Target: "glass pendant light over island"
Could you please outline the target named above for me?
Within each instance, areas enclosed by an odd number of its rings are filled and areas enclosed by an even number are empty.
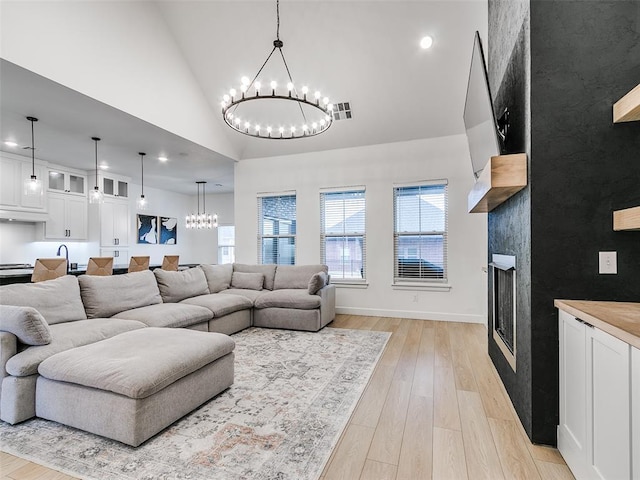
[[[104,202],[104,197],[103,192],[99,189],[98,182],[99,181],[98,174],[98,143],[101,139],[97,137],[91,137],[95,144],[95,182],[94,189],[90,192],[89,197],[89,204],[100,204]]]
[[[39,196],[43,194],[42,182],[36,177],[35,172],[35,154],[34,131],[34,122],[38,122],[38,119],[34,117],[29,116],[25,118],[31,122],[31,147],[30,147],[32,159],[32,173],[29,179],[27,179],[24,185],[24,194],[27,196]]]
[[[206,194],[205,189],[206,181],[196,181],[197,187],[197,214],[188,214],[186,217],[186,221],[185,225],[187,229],[212,229],[218,227],[218,218],[217,214],[206,214],[205,198]],[[200,214],[200,195],[201,185],[202,187],[202,198],[203,212]]]
[[[144,156],[147,154],[143,152],[139,152],[140,157],[141,161],[141,194],[137,201],[137,209],[140,211],[147,211],[149,204],[144,194]]]

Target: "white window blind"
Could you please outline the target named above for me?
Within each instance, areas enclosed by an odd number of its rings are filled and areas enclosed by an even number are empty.
[[[444,283],[447,279],[447,185],[446,181],[439,181],[422,184],[394,187],[394,281],[398,283],[404,282],[433,282]]]
[[[364,282],[366,275],[366,235],[365,220],[366,214],[365,189],[324,192],[320,193],[321,213],[321,262],[327,265],[332,281],[359,282]]]
[[[258,196],[258,264],[282,264],[295,265],[296,219],[296,195],[286,194],[288,195]]]
[[[231,225],[218,227],[218,264],[226,264],[235,262],[235,226]]]

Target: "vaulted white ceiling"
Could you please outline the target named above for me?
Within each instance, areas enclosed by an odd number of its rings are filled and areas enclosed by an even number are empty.
[[[199,133],[189,139],[189,120],[171,123],[144,114],[149,102],[131,74],[133,89],[124,100],[108,94],[111,81],[102,72],[85,85],[101,87],[61,93],[63,87],[51,81],[49,90],[41,80],[41,95],[30,93],[24,80],[3,81],[12,68],[1,69],[2,134],[24,127],[24,115],[38,115],[37,110],[45,111],[50,121],[37,126],[51,157],[42,159],[87,169],[87,123],[108,132],[104,147],[116,172],[138,178],[139,162],[131,158],[131,150],[155,152],[169,149],[177,160],[145,171],[145,184],[190,193],[196,176],[224,184],[227,192],[232,186],[233,160],[266,157],[443,136],[463,133],[462,113],[474,34],[477,29],[486,38],[487,0],[401,1],[397,0],[375,1],[282,1],[280,36],[284,43],[283,50],[296,85],[319,89],[334,102],[350,102],[353,119],[336,121],[326,134],[292,141],[273,141],[246,137],[225,126],[220,113],[220,99],[232,87],[238,89],[241,76],[253,77],[270,51],[275,37],[275,1],[181,1],[142,2],[160,19],[152,28],[163,28],[192,78],[202,102],[208,104],[207,127],[216,134],[201,143]],[[286,74],[278,58],[273,58],[261,76],[264,85],[273,80],[286,84]],[[47,8],[98,8],[99,2],[74,3],[76,2],[43,2]],[[418,43],[425,34],[434,38],[432,49],[421,50]],[[77,26],[80,17],[69,19],[69,30],[87,31],[92,25]],[[122,38],[104,38],[104,42],[122,43],[126,56],[127,32],[123,27]],[[75,78],[59,76],[54,80],[76,89]],[[141,2],[130,2],[133,23],[137,20]],[[55,64],[42,62],[41,76],[55,70]],[[141,109],[129,108],[136,102],[136,90],[140,95]],[[65,51],[52,54],[64,65]],[[159,50],[148,50],[148,56],[164,54]],[[141,41],[133,37],[128,41],[132,47]],[[13,56],[23,59],[29,56],[19,52]],[[180,131],[166,131],[178,124]],[[77,42],[84,41],[78,33]]]

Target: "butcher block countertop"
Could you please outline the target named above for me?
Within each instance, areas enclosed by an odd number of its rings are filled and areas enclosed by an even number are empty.
[[[593,301],[573,300],[558,300],[556,299],[553,304],[558,308],[590,324],[635,347],[640,349],[640,303],[630,302]]]

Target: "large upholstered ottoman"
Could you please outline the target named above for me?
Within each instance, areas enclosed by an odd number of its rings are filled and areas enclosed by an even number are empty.
[[[234,378],[234,341],[226,335],[182,329],[155,328],[151,327],[120,334],[108,339],[53,355],[40,364],[36,390],[36,415],[41,417],[116,440],[133,446],[137,446],[231,385]]]

